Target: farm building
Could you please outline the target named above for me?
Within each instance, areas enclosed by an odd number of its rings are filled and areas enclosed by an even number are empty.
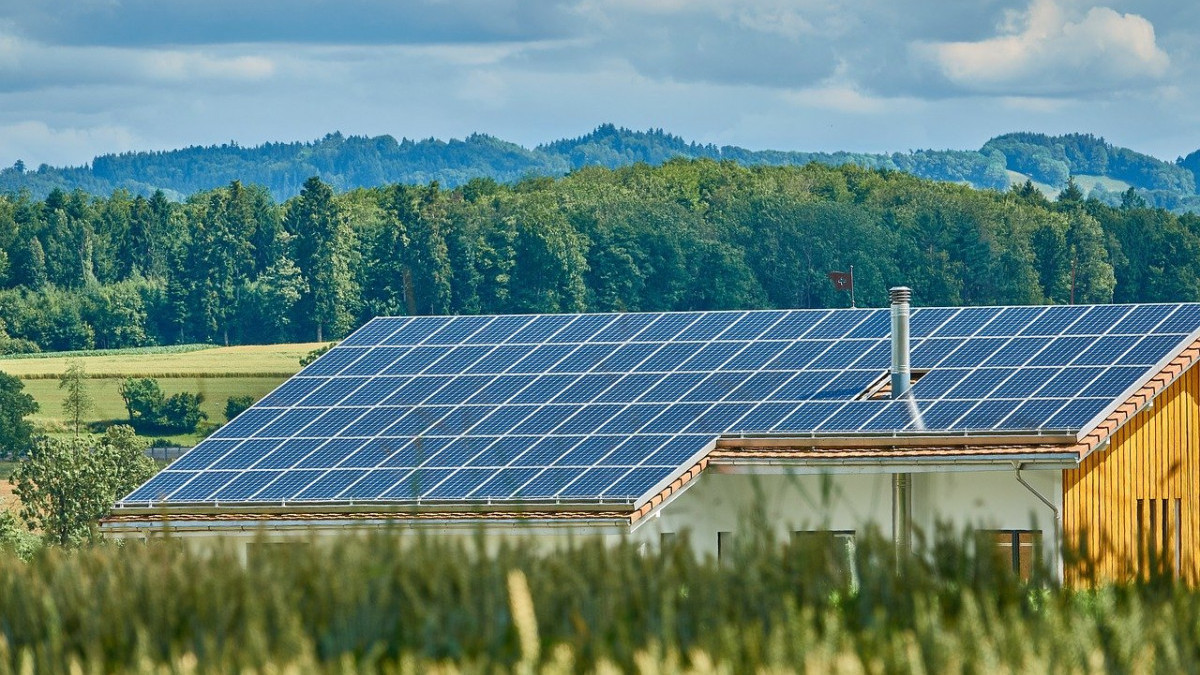
[[[1194,582],[1200,581],[1200,319],[1200,304],[910,308],[908,289],[894,289],[890,309],[862,309],[378,318],[373,320],[118,503],[102,527],[110,537],[147,537],[165,531],[186,538],[282,538],[373,526],[469,535],[481,528],[551,545],[579,532],[653,543],[687,530],[697,552],[721,554],[755,506],[781,537],[819,536],[849,550],[863,528],[874,522],[904,547],[915,532],[943,523],[977,528],[1016,569],[1027,570],[1036,557],[1058,569],[1064,544],[1077,541],[1101,575],[1121,579],[1155,566]]]

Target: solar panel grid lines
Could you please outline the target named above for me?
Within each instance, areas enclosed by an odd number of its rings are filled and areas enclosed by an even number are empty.
[[[1005,310],[1001,309],[990,317],[978,322],[973,331],[968,335],[962,337],[968,338],[955,349],[951,351],[942,358],[938,365],[949,362],[955,354],[964,349],[969,343],[969,338],[975,338],[981,335],[989,325],[998,320],[1003,315]],[[887,408],[881,406],[876,413],[861,421],[860,427],[868,427],[874,422],[875,418],[884,414]],[[941,324],[938,329],[940,331],[942,327],[948,326],[956,319],[964,314],[969,308],[964,308]],[[840,414],[842,414],[842,409],[840,409],[824,419],[816,429],[822,429]],[[900,430],[906,430],[912,427],[916,423],[916,419],[909,412],[909,419],[907,424]],[[969,415],[971,411],[967,411],[958,419],[964,419]],[[1044,309],[1034,317],[1035,318],[1045,313],[1049,309]],[[915,401],[911,404],[919,409],[919,404]],[[973,317],[968,325],[972,325],[976,321]],[[997,350],[1004,345],[996,345]],[[843,408],[850,406],[849,401]],[[989,356],[995,352],[989,352]],[[954,332],[961,332],[961,330],[957,330]],[[998,382],[997,386],[1003,383]],[[1011,336],[1007,341],[1011,341]]]
[[[426,317],[374,320],[310,368],[277,389],[128,498],[179,500],[456,499],[476,494],[490,500],[587,498],[601,477],[613,478],[601,494],[619,499],[672,473],[692,449],[723,433],[902,431],[914,428],[905,403],[853,400],[887,369],[889,314],[885,309],[463,317]],[[1200,305],[1138,305],[998,308],[915,308],[912,315],[913,369],[933,369],[912,390],[930,428],[972,431],[1080,427],[1160,366],[1188,335],[1200,334]],[[497,472],[493,480],[460,483],[484,469]],[[520,492],[502,493],[524,479]],[[423,454],[410,444],[422,436]],[[420,475],[397,473],[420,467]]]
[[[408,327],[414,323],[413,319],[409,319],[409,321],[405,321],[397,325],[398,326],[387,335],[383,340],[379,340],[377,344],[371,346],[368,350],[352,363],[343,366],[343,369],[334,376],[339,375],[343,372],[353,367],[355,363],[359,363],[363,359],[367,358],[370,353],[377,348],[382,348],[386,341],[390,340],[392,336],[394,336],[399,333],[403,329]],[[349,419],[347,423],[342,425],[342,430],[348,428],[356,423],[361,419],[367,416],[372,410],[376,410],[378,405],[374,406],[366,407],[366,409],[352,419]],[[332,441],[327,442],[322,444],[323,445],[312,449],[311,452],[295,461],[291,468],[297,467],[303,465],[307,458],[312,455],[320,452],[320,448],[327,446],[325,445]],[[351,392],[347,393],[342,399],[335,404],[335,406],[341,402],[348,399],[361,389],[362,387],[366,387],[368,382],[370,382],[371,378],[367,378],[367,381],[363,382]],[[453,322],[449,321],[443,323],[440,327],[424,337],[418,344],[425,344],[426,341],[430,340],[430,336],[431,337],[452,323]],[[378,370],[380,372],[385,372],[391,365],[396,363],[398,359],[403,358],[403,354],[409,353],[412,349],[411,347],[410,350],[401,354],[397,354],[397,355],[389,364]],[[305,485],[296,490],[295,495],[302,494],[308,487],[308,485]],[[269,489],[274,482],[261,486],[263,487],[258,490],[261,492]],[[481,324],[479,328],[476,328],[476,331],[480,330],[485,325],[489,322],[494,321],[494,317],[483,324]],[[326,415],[327,414],[337,409],[335,408],[330,408],[330,411],[326,411]],[[320,477],[313,477],[313,483],[320,479]],[[250,495],[250,501],[257,495],[257,491],[255,495]],[[315,420],[307,426],[310,426],[318,421]],[[288,497],[283,497],[282,500],[286,501]],[[337,434],[336,430],[331,436]],[[343,460],[349,458],[347,454],[347,458],[343,458]],[[337,462],[337,464],[341,464],[341,462]],[[443,358],[446,356],[443,354]],[[338,429],[339,432],[341,429]],[[281,478],[282,480],[282,473]]]
[[[577,320],[581,316],[585,315],[576,315],[571,321],[565,323],[561,326],[551,335],[546,339],[549,339],[556,335],[563,330],[565,330],[573,321]],[[523,388],[512,395],[505,403],[509,403],[515,398],[520,395],[521,392],[533,385],[536,380],[532,380],[523,387]],[[521,420],[517,422],[513,427],[514,428],[522,423],[527,419],[536,413],[536,411],[541,409],[540,405],[539,407],[530,411],[530,412],[523,416]],[[491,417],[491,413],[488,416],[478,422],[470,428],[464,430],[464,435],[470,432],[474,428],[481,424],[489,417]],[[566,353],[560,358],[558,362],[560,362],[565,359],[568,358],[570,353]],[[430,491],[437,489],[438,485],[440,485],[440,481],[438,484],[430,486]],[[486,451],[487,448],[482,448],[476,456]],[[600,329],[602,330],[612,323],[614,322],[611,321]],[[575,351],[577,349],[582,345],[577,345],[571,352]],[[448,475],[447,474],[446,479],[448,479],[452,476]],[[557,365],[557,361],[556,363],[550,366],[551,368],[555,365]],[[499,410],[504,409],[501,407],[496,409]],[[470,460],[466,463],[469,464]]]
[[[630,369],[630,372],[637,372],[637,367],[649,360],[657,353],[666,347],[667,344],[670,344],[670,338],[668,338],[659,348],[648,354],[635,367]],[[551,497],[556,497],[563,492],[567,490],[577,481],[584,477],[587,473],[582,473],[574,479],[567,482]],[[628,339],[627,343],[632,341],[639,336],[647,333],[658,322],[657,318]],[[671,337],[681,334],[688,330],[692,325],[699,321],[702,315],[698,315],[684,326],[674,333]],[[526,485],[536,482],[538,478],[548,467],[531,478],[519,488],[517,492],[526,487]],[[614,452],[616,452],[621,445],[612,448],[612,450],[597,461],[597,465]],[[570,449],[573,449],[585,441],[582,440]],[[625,405],[626,408],[634,404],[636,400]],[[648,422],[638,429],[644,428],[650,423]],[[615,386],[615,382],[610,387]],[[604,395],[601,392],[600,396]]]
[[[342,429],[352,425],[360,419],[367,415],[374,406],[363,409],[359,414],[354,415],[352,419],[348,419],[335,430],[330,431],[329,436],[334,436]],[[338,412],[338,408],[334,407],[327,410],[317,419],[312,421],[297,433],[296,438],[301,433],[327,416],[334,415]],[[452,325],[454,321],[445,321],[441,326],[421,340],[419,344],[423,344],[439,333]],[[309,453],[295,461],[289,469],[295,468],[301,466],[306,459],[313,454],[319,451],[323,445],[312,449]],[[310,486],[307,484],[298,487],[296,491],[291,495],[280,497],[281,501],[287,501],[291,496],[303,493]],[[496,318],[492,317],[478,325],[472,333],[477,332]],[[410,325],[414,322],[410,321],[397,328],[387,339],[389,339],[405,327]],[[374,345],[359,357],[356,361],[366,358],[369,352],[379,345]],[[270,489],[274,482],[260,488],[260,492]],[[312,480],[314,483],[322,477],[313,475]],[[352,363],[345,365],[342,369],[343,371],[353,365]],[[341,400],[344,400],[355,392],[350,392]],[[439,359],[446,357],[450,352],[446,352]],[[365,385],[364,381],[355,391]],[[253,499],[255,495],[251,495],[250,499]],[[281,474],[281,481],[283,477]]]
[[[723,329],[713,337],[714,340],[719,339],[720,336],[728,332],[743,318],[749,314],[745,312],[741,312]],[[536,483],[543,474],[551,468],[548,466],[532,476],[513,493],[516,494],[522,489],[529,485]],[[702,316],[698,317],[686,327],[676,335],[683,336],[688,335],[688,332],[704,317]],[[573,480],[565,482],[560,489],[560,492],[566,489],[577,480],[582,479],[584,475],[582,473]],[[602,462],[608,457],[619,450],[625,443],[622,443],[612,449],[612,451],[603,457],[600,458],[597,463]],[[564,455],[570,452],[580,445],[585,442],[586,437],[565,450]],[[649,326],[635,334],[630,336],[626,342],[627,343],[631,341],[644,332]],[[654,350],[656,352],[646,355],[642,362],[643,363],[653,357],[654,353],[656,353],[660,350]],[[628,409],[636,403],[632,402],[624,405],[621,412]],[[612,387],[616,386],[617,381],[613,381],[605,391],[612,389]],[[596,400],[603,396],[604,392],[601,392],[592,400]],[[649,420],[639,428],[639,430],[650,423]],[[782,321],[785,315],[783,315],[775,322]],[[748,344],[737,351],[740,353]],[[732,355],[728,358],[732,358],[736,355]],[[554,494],[557,496],[558,492]],[[640,367],[641,363],[638,364]],[[516,459],[513,460],[515,463]]]

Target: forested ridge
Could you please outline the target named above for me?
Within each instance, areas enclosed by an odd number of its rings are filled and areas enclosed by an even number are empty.
[[[134,152],[97,156],[89,166],[28,168],[21,162],[0,171],[0,193],[25,190],[42,199],[55,189],[106,195],[119,188],[148,197],[158,190],[173,200],[238,181],[263,186],[277,201],[297,196],[307,178],[317,176],[338,191],[397,183],[420,185],[435,181],[452,189],[480,177],[507,183],[535,176],[557,177],[588,166],[616,168],[640,162],[657,165],[673,158],[727,160],[750,166],[800,166],[813,162],[835,166],[853,164],[865,168],[898,170],[934,180],[966,183],[978,188],[1004,189],[1032,178],[1046,194],[1056,195],[1073,175],[1085,194],[1115,206],[1130,187],[1150,204],[1178,211],[1200,210],[1196,188],[1200,171],[1200,149],[1171,163],[1118,146],[1090,134],[1049,135],[1016,132],[995,137],[977,150],[944,150],[922,149],[880,154],[841,152],[752,151],[741,147],[693,143],[661,130],[633,131],[606,124],[583,136],[551,142],[530,149],[482,133],[459,140],[350,136],[334,133],[312,142],[270,143],[252,147],[229,144],[155,152]]]
[[[1075,302],[1200,301],[1200,217],[1148,207],[1133,193],[1118,208],[1084,196],[1072,183],[1053,203],[1028,184],[1005,191],[984,190],[858,166],[746,167],[733,162],[676,159],[656,167],[582,168],[558,179],[538,178],[507,184],[477,178],[455,188],[396,184],[339,193],[316,177],[305,180],[299,196],[278,204],[265,188],[235,182],[173,202],[158,192],[147,198],[119,190],[106,197],[55,190],[43,201],[24,194],[0,197],[0,351],[65,350],[200,342],[257,343],[337,339],[372,316],[408,314],[610,311],[846,306],[847,297],[833,289],[825,274],[854,265],[859,305],[883,306],[889,285],[910,285],[921,305],[1058,303]]]

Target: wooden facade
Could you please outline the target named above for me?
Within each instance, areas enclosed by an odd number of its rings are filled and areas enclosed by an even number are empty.
[[[1063,471],[1063,519],[1064,541],[1069,547],[1065,568],[1067,581],[1085,582],[1089,579],[1119,581],[1159,574],[1176,576],[1193,585],[1200,584],[1200,365],[1193,365],[1113,434],[1108,445],[1091,453],[1078,468]]]

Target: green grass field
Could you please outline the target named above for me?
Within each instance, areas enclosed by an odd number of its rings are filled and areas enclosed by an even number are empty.
[[[202,408],[208,415],[208,423],[223,423],[225,403],[230,396],[249,395],[259,399],[300,369],[299,359],[321,345],[317,343],[224,347],[177,353],[151,353],[66,357],[50,355],[35,359],[0,359],[0,371],[20,377],[25,385],[25,391],[34,397],[41,410],[30,419],[51,434],[66,433],[67,425],[62,412],[62,392],[57,378],[64,372],[69,361],[81,360],[89,376],[89,389],[95,404],[87,422],[123,421],[128,417],[117,388],[122,379],[129,377],[156,377],[166,395],[184,392],[200,392],[205,398]],[[167,436],[169,442],[190,446],[201,439],[202,433]]]

